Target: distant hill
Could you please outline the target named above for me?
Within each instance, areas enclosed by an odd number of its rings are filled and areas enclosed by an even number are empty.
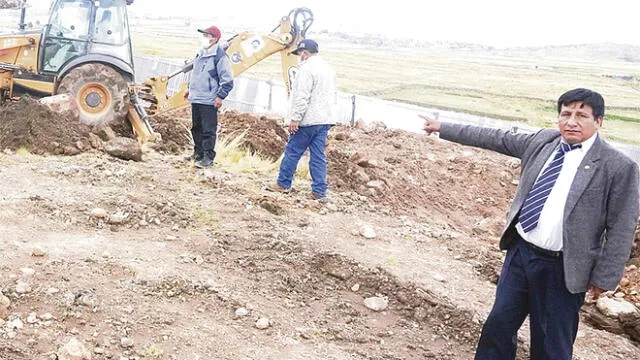
[[[596,44],[583,44],[559,46],[530,47],[516,48],[512,48],[492,51],[504,55],[521,55],[538,57],[542,56],[557,57],[574,57],[584,59],[618,61],[640,63],[640,46],[629,45],[608,43],[600,43]]]
[[[507,56],[580,58],[581,59],[605,61],[620,61],[640,63],[640,46],[608,43],[567,45],[559,46],[527,47],[516,47],[501,49],[479,44],[459,42],[435,42],[423,40],[400,38],[392,38],[377,34],[356,34],[340,32],[332,32],[323,29],[318,35],[328,40],[334,40],[363,47],[384,47],[394,49],[437,50],[442,50],[489,54]]]

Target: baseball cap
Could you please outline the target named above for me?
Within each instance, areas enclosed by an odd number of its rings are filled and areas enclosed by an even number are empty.
[[[219,39],[221,38],[221,33],[218,27],[214,26],[211,26],[205,29],[198,29],[198,32],[203,33],[209,34]]]
[[[312,53],[316,53],[319,51],[318,48],[318,43],[313,40],[309,39],[305,39],[301,41],[300,41],[297,48],[291,53],[298,56],[301,51],[306,50]]]

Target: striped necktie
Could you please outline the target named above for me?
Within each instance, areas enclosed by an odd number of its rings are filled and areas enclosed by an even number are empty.
[[[570,151],[582,147],[582,144],[571,145],[561,142],[553,159],[536,181],[527,196],[520,211],[519,221],[526,234],[537,227],[541,212],[548,197],[552,190],[555,183],[561,172],[565,154]]]

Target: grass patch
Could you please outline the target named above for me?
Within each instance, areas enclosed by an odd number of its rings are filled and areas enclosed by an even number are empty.
[[[614,120],[623,121],[627,122],[640,123],[640,118],[636,118],[627,116],[624,116],[612,114],[605,114],[605,120]]]
[[[275,172],[278,168],[278,163],[271,160],[258,154],[251,153],[249,150],[245,149],[241,146],[246,133],[245,132],[234,138],[223,138],[218,141],[216,147],[216,162],[220,164],[225,169],[233,173],[269,174]]]
[[[194,213],[194,218],[198,220],[202,224],[208,227],[213,228],[218,228],[220,221],[218,217],[211,211],[203,208],[197,208]]]
[[[392,256],[390,256],[385,259],[385,264],[388,265],[397,265],[401,262],[398,259]]]
[[[28,148],[24,147],[21,147],[17,149],[16,152],[17,155],[26,155],[30,154],[30,152]]]
[[[145,348],[141,355],[146,358],[158,358],[162,356],[163,355],[163,351],[158,345],[152,344]]]

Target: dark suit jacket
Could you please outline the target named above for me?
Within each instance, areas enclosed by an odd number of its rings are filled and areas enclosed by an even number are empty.
[[[565,279],[567,289],[573,293],[585,292],[589,284],[612,291],[619,282],[623,272],[625,263],[629,258],[639,211],[639,165],[598,137],[592,147],[585,156],[577,171],[565,205],[563,223],[563,244]],[[508,249],[514,239],[517,216],[540,171],[561,140],[560,131],[544,129],[532,134],[517,134],[503,130],[443,123],[440,132],[441,138],[463,144],[493,150],[522,160],[521,178],[511,207],[508,213],[506,225],[500,240],[500,249]]]

